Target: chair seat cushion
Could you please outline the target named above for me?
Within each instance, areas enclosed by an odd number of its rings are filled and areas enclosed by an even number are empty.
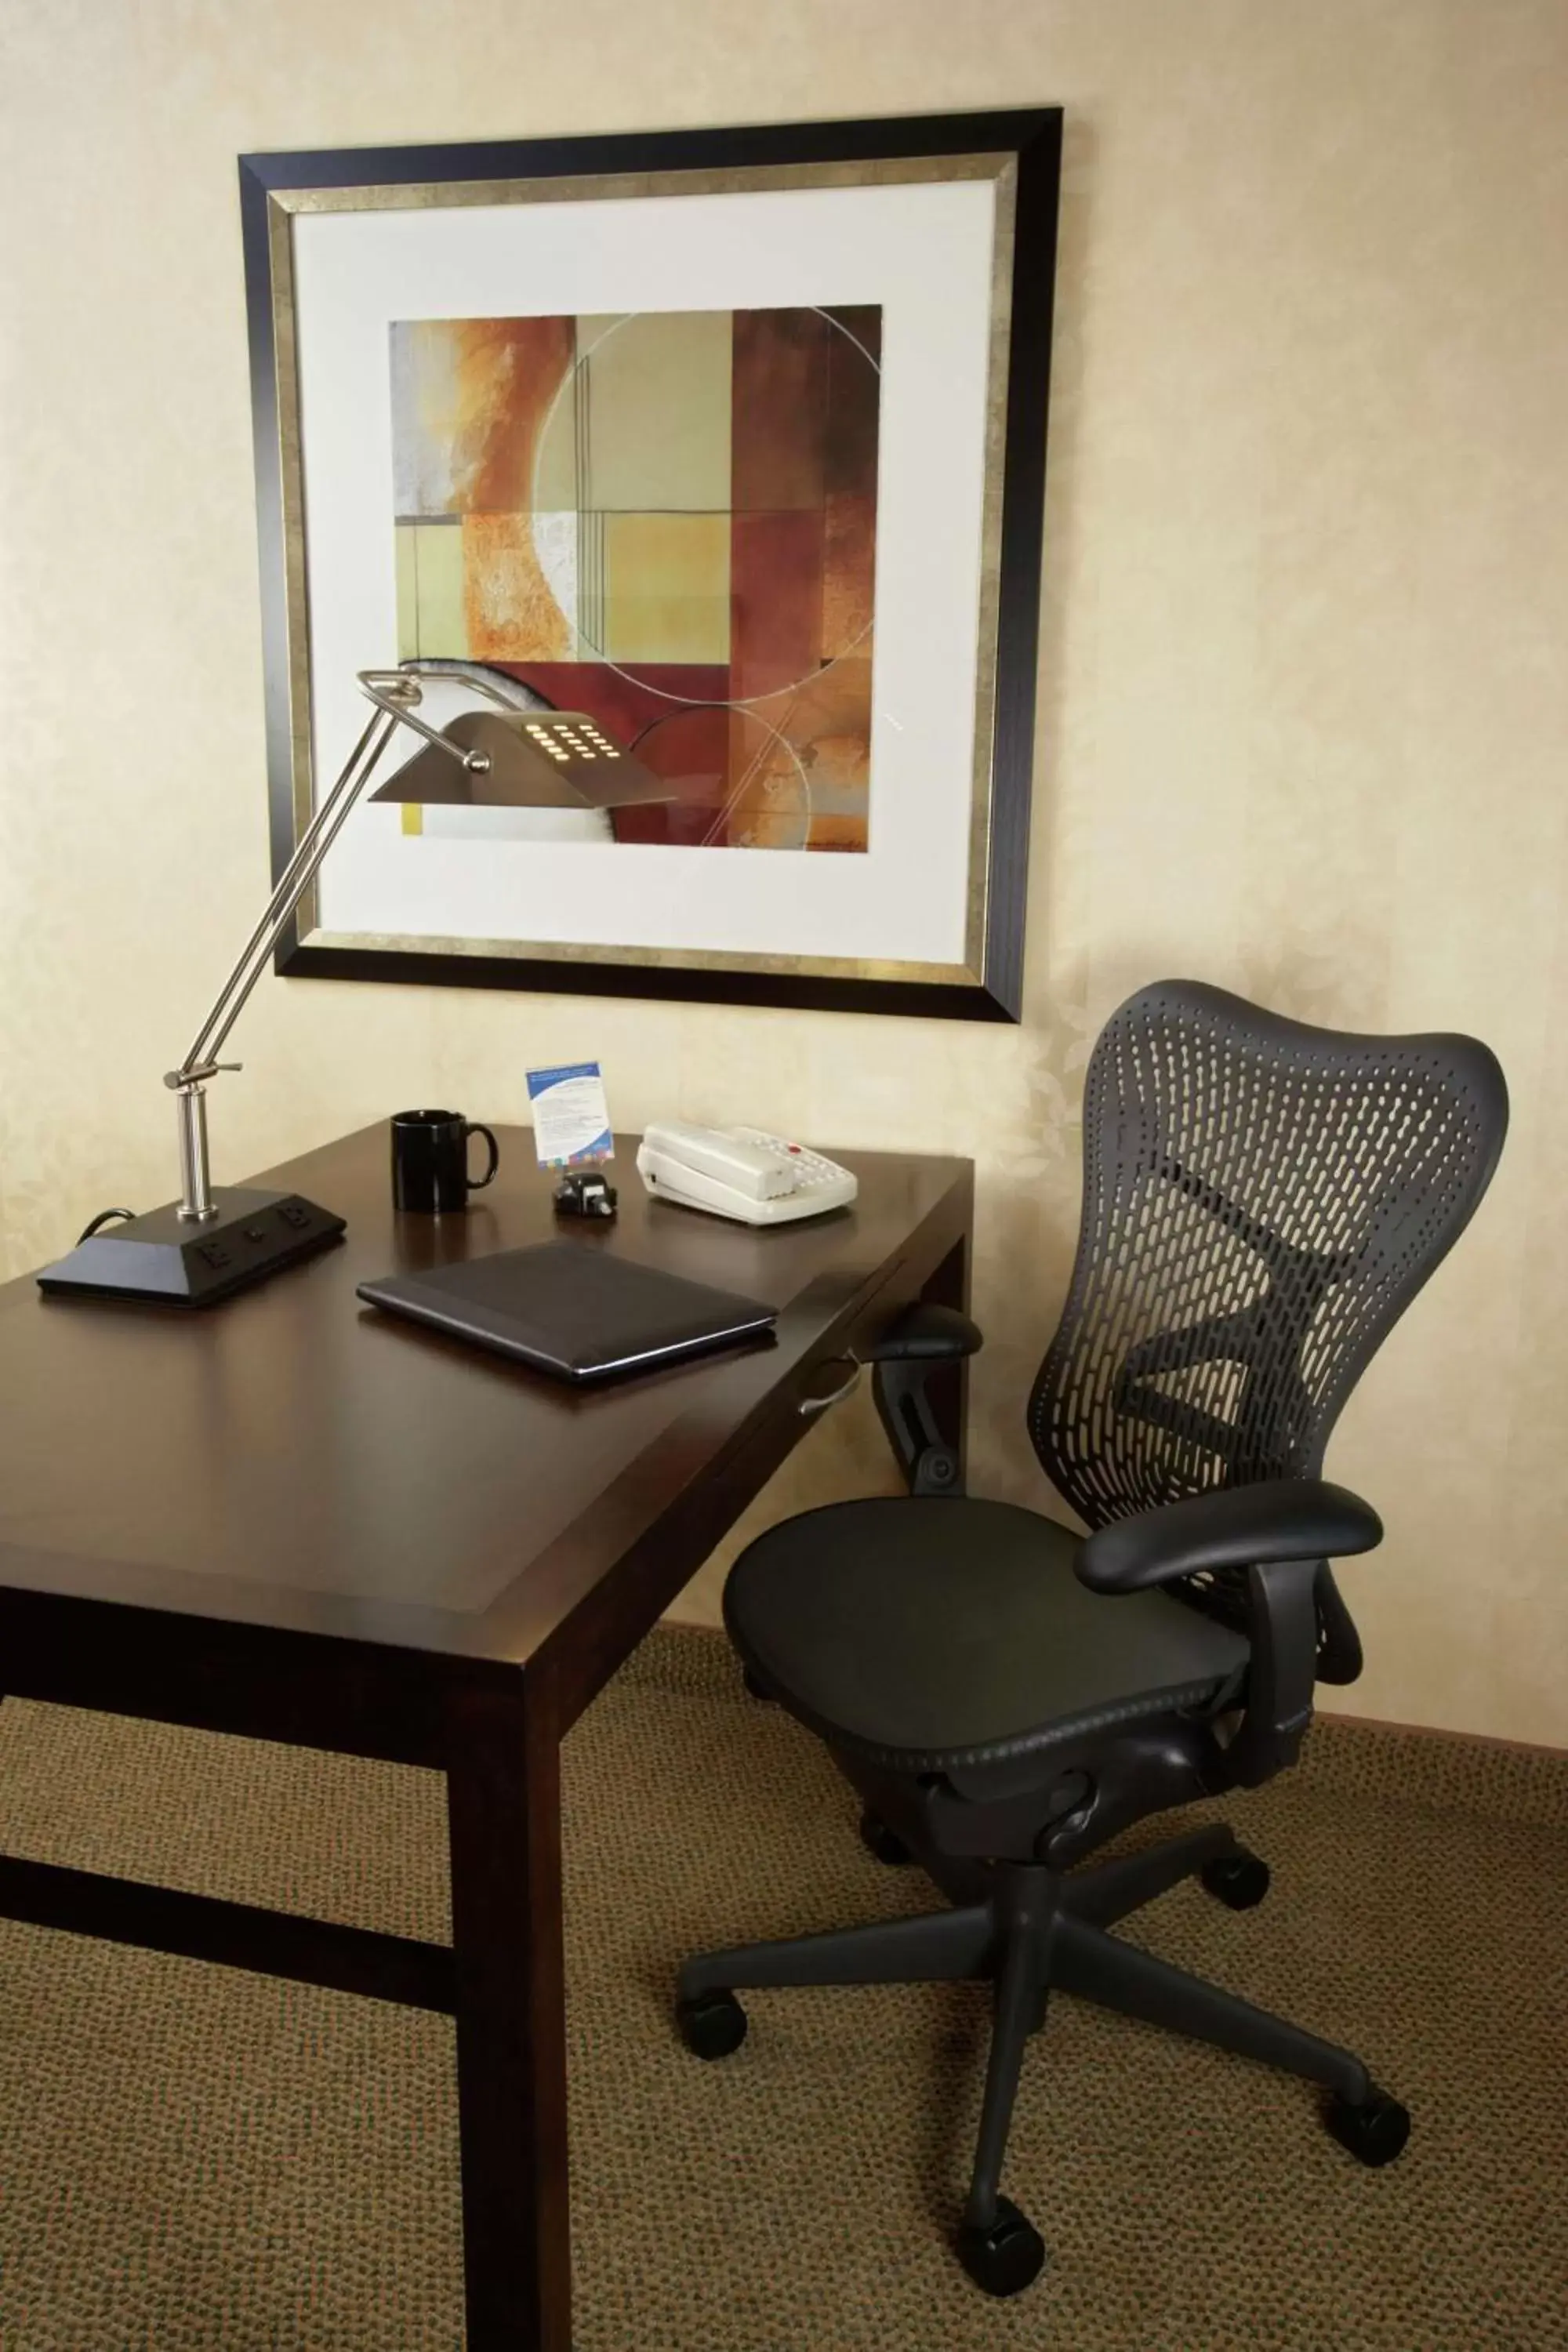
[[[831,1744],[901,1770],[924,1771],[1004,1761],[1073,1736],[1229,1696],[1249,1655],[1243,1637],[1157,1590],[1106,1599],[1085,1589],[1072,1569],[1081,1537],[1037,1513],[1005,1503],[960,1498],[875,1498],[818,1508],[770,1529],[736,1561],[725,1589],[725,1622],[741,1657],[762,1685]]]

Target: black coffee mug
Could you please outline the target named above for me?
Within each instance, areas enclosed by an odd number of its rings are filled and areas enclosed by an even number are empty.
[[[482,1189],[494,1179],[499,1166],[499,1146],[489,1128],[465,1120],[460,1114],[442,1109],[418,1109],[395,1115],[391,1121],[393,1195],[397,1211],[437,1214],[466,1209],[469,1189]],[[470,1179],[468,1156],[468,1138],[482,1135],[489,1147],[489,1164],[482,1177]]]

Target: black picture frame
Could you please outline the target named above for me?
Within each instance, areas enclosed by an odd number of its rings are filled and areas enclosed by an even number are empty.
[[[871,978],[798,971],[692,968],[682,964],[311,944],[297,919],[280,940],[274,965],[285,977],[537,991],[1005,1021],[1021,1018],[1051,343],[1062,141],[1060,108],[521,141],[255,153],[238,159],[253,404],[271,855],[275,880],[292,856],[298,830],[297,702],[290,672],[289,542],[284,490],[275,276],[278,201],[297,192],[835,163],[995,154],[1016,168],[1009,339],[1007,347],[982,950],[962,980]]]

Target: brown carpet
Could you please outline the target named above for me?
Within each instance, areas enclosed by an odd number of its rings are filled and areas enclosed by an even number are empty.
[[[1306,2087],[1063,2000],[1032,2052],[1005,2181],[1052,2248],[1042,2282],[1016,2304],[988,2303],[957,2272],[944,2239],[966,2172],[983,2050],[984,1996],[976,1988],[753,1995],[744,2051],[711,2068],[688,2058],[667,2022],[670,1971],[687,1948],[847,1922],[931,1900],[913,1875],[879,1870],[856,1842],[853,1804],[805,1734],[741,1696],[725,1652],[710,1635],[658,1635],[573,1735],[567,1780],[578,2352],[1555,2352],[1568,2343],[1568,1780],[1562,1766],[1461,1743],[1322,1725],[1300,1771],[1227,1810],[1276,1870],[1263,1909],[1233,1916],[1189,1885],[1143,1914],[1138,1928],[1156,1948],[1355,2046],[1416,2116],[1409,2153],[1387,2173],[1363,2172],[1319,2128]],[[443,2020],[0,1922],[0,2348],[28,2352],[449,2352],[461,2344],[450,2028]],[[432,1776],[9,1702],[0,1708],[0,1841],[8,1850],[427,1936],[446,1934],[439,1782]]]

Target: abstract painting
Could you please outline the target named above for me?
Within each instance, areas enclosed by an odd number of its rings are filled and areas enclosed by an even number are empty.
[[[631,312],[622,315],[396,320],[389,327],[399,657],[475,659],[503,668],[559,708],[584,711],[679,793],[672,802],[616,812],[616,839],[694,847],[864,854],[868,850],[881,317],[877,306]]]

